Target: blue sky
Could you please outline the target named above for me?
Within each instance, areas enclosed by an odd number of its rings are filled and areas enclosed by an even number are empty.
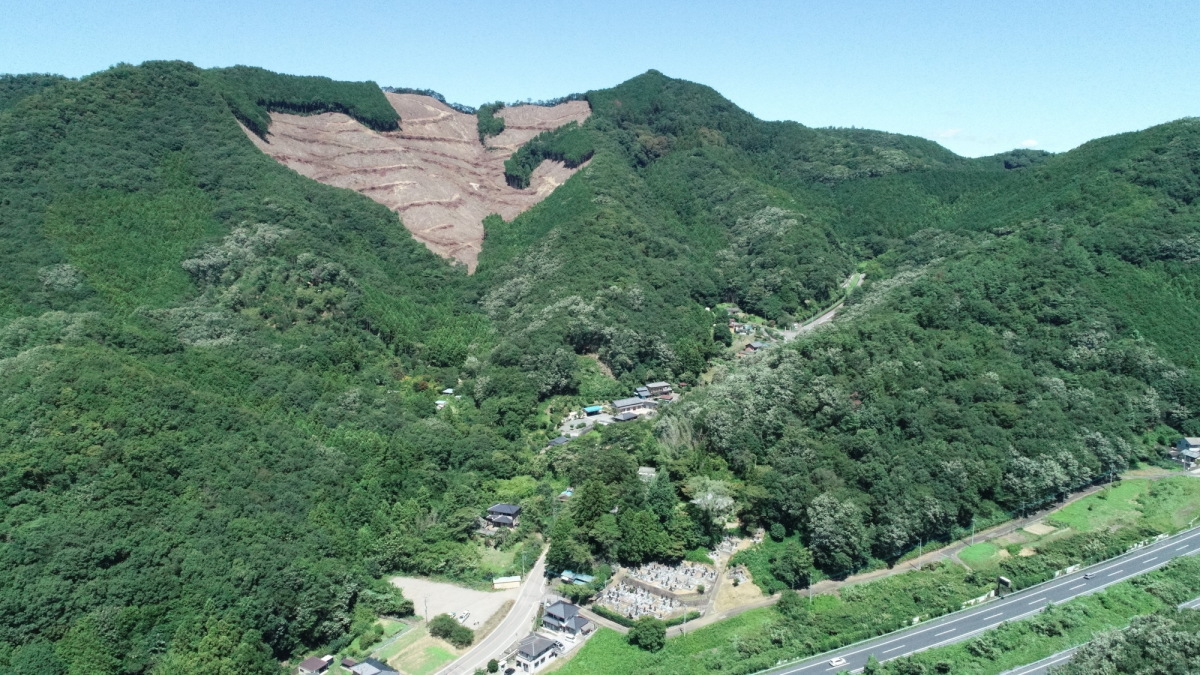
[[[285,72],[435,89],[455,101],[473,105],[492,100],[539,99],[614,85],[650,68],[711,86],[762,119],[792,119],[811,126],[857,126],[928,137],[963,155],[980,156],[1022,146],[1062,152],[1097,137],[1200,114],[1200,0],[891,1],[667,1],[417,2],[280,0],[184,2],[136,0],[9,0],[0,29],[0,72],[54,72],[79,77],[117,63],[169,58],[188,60],[205,67],[244,64]]]

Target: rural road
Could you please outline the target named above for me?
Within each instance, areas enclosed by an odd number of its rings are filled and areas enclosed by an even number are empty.
[[[531,632],[535,612],[540,609],[546,586],[544,573],[545,553],[544,551],[527,574],[518,596],[508,614],[494,630],[464,654],[435,675],[457,675],[474,673],[477,668],[486,668],[487,662],[494,658],[498,660],[508,648]]]
[[[909,629],[893,633],[790,665],[766,671],[770,675],[809,675],[817,673],[859,672],[872,655],[881,662],[907,656],[913,653],[963,640],[1005,622],[1019,619],[1038,613],[1050,603],[1061,603],[1079,596],[1096,592],[1108,586],[1163,566],[1175,557],[1200,553],[1200,528],[1193,528],[1161,541],[1085,569],[978,606],[920,624]],[[847,663],[839,667],[830,666],[829,660],[835,657],[845,658]]]

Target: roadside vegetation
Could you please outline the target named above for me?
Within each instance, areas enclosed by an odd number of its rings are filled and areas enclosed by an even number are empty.
[[[924,675],[932,673],[959,673],[973,675],[996,675],[1014,667],[1034,662],[1099,636],[1095,645],[1087,647],[1072,659],[1071,664],[1055,671],[1061,673],[1145,673],[1174,672],[1172,667],[1157,670],[1155,664],[1181,664],[1197,655],[1186,653],[1191,636],[1179,643],[1170,640],[1170,636],[1198,624],[1195,611],[1175,609],[1178,604],[1200,596],[1200,560],[1194,557],[1182,557],[1162,569],[1110,587],[1099,593],[1082,597],[1060,605],[1052,605],[1035,616],[1006,624],[965,641],[881,664],[871,664],[862,672],[872,675]],[[1133,620],[1134,630],[1129,634],[1108,632],[1128,626]],[[1136,646],[1151,640],[1157,645],[1141,653]],[[1150,631],[1162,631],[1150,638]],[[1114,668],[1114,661],[1124,665]]]

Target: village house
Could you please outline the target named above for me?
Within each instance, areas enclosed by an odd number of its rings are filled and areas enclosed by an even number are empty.
[[[327,655],[323,657],[309,657],[300,663],[297,671],[297,675],[320,675],[326,672],[327,669],[334,659],[333,655]]]
[[[519,524],[519,517],[521,510],[519,506],[508,504],[496,504],[488,509],[488,514],[485,519],[494,526],[499,527],[517,527]]]
[[[623,412],[613,417],[614,421],[619,422],[627,422],[636,420],[639,416],[635,413],[631,412]]]
[[[518,669],[525,673],[535,672],[548,663],[557,653],[555,642],[539,634],[531,634],[520,641],[515,658]]]
[[[1186,437],[1180,439],[1176,444],[1176,449],[1178,452],[1178,458],[1182,461],[1188,464],[1196,463],[1200,458],[1200,437]]]
[[[543,615],[543,626],[556,631],[564,633],[573,637],[587,634],[595,630],[595,625],[579,613],[579,607],[566,601],[560,600],[547,607]]]
[[[654,410],[657,404],[653,401],[634,397],[624,399],[616,400],[612,402],[615,412],[619,414],[627,412],[633,413],[648,412]]]
[[[349,667],[349,670],[356,675],[399,675],[398,671],[392,668],[385,663],[373,658],[368,658]]]
[[[639,479],[646,482],[651,482],[657,477],[657,472],[654,467],[639,466],[637,472]]]
[[[670,384],[666,382],[653,382],[651,383],[647,383],[645,386],[651,396],[659,396],[672,393],[672,388]]]

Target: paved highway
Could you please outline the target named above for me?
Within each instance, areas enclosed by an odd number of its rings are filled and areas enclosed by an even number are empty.
[[[1035,662],[1006,671],[1000,675],[1047,675],[1050,669],[1063,664],[1069,660],[1081,646],[1076,646]],[[1179,609],[1200,609],[1200,597],[1179,605]]]
[[[1096,592],[1106,587],[1160,567],[1176,557],[1200,552],[1200,528],[1195,528],[1108,561],[969,609],[926,622],[908,629],[769,671],[769,675],[812,675],[817,673],[858,672],[872,655],[882,662],[906,656],[917,652],[966,639],[1005,622],[1024,618],[1040,611],[1051,603],[1061,603],[1076,597]],[[845,658],[846,665],[832,667],[828,662],[835,657]]]
[[[484,668],[490,659],[499,659],[508,648],[529,634],[532,630],[535,612],[540,609],[546,586],[546,581],[544,572],[545,554],[543,552],[527,575],[517,598],[508,614],[496,628],[467,652],[437,673],[437,675],[448,675],[474,673],[477,668]]]

